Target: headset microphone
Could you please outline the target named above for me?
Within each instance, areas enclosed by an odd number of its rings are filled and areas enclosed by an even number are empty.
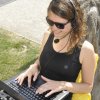
[[[56,39],[55,38],[54,43],[58,43],[60,40],[61,39]]]
[[[70,32],[64,36],[60,39],[54,39],[54,43],[59,43],[61,39],[65,38]]]

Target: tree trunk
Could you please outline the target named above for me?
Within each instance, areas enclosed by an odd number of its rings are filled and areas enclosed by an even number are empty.
[[[92,43],[94,47],[95,51],[99,56],[100,58],[100,1],[98,0],[78,0],[82,9],[83,9],[85,15],[84,18],[86,21],[88,29],[87,30],[88,36],[87,34],[86,39]],[[94,84],[92,94],[92,100],[100,100],[100,59],[99,59],[96,71],[94,80]]]

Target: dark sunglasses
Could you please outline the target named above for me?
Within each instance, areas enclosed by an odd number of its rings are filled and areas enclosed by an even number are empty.
[[[64,29],[65,25],[69,23],[69,21],[65,23],[63,23],[55,22],[51,20],[47,17],[46,18],[47,23],[51,26],[55,25],[56,27],[60,29]]]

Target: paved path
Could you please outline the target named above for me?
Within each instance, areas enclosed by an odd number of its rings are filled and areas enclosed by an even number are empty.
[[[5,5],[14,1],[17,1],[15,0],[0,0],[0,7]]]
[[[46,22],[45,19],[45,18],[47,14],[46,10],[47,10],[48,5],[51,0],[17,0],[13,2],[6,5],[0,7],[0,27],[4,28],[8,30],[16,33],[27,38],[35,41],[40,43],[42,38],[43,34],[47,28],[48,27]]]

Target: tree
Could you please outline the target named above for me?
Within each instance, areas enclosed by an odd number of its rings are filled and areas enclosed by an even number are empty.
[[[98,0],[78,0],[80,4],[80,7],[83,9],[84,13],[84,19],[86,20],[87,28],[87,33],[88,33],[86,37],[86,39],[92,43],[95,49],[95,52],[98,53],[99,57],[100,55],[100,1]],[[100,92],[100,61],[99,59],[96,72],[95,76],[93,89],[92,94],[92,99],[95,100],[100,100],[100,94],[99,96]]]

